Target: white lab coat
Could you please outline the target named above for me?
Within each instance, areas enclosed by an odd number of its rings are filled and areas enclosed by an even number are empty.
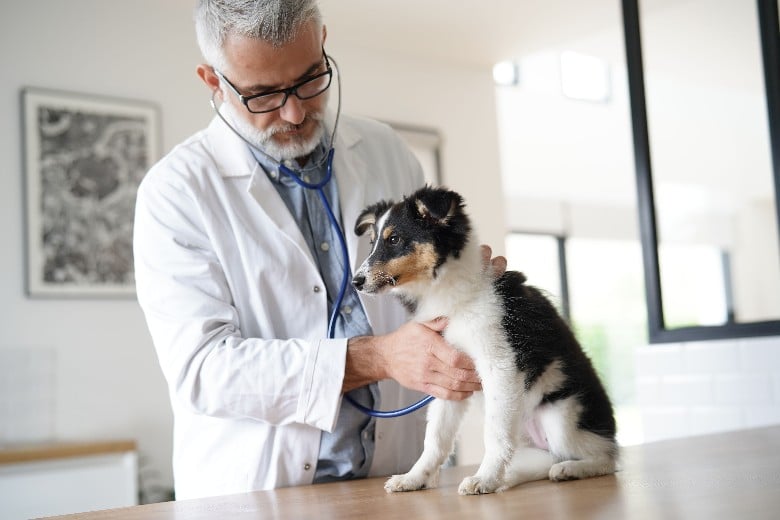
[[[174,471],[176,495],[180,499],[312,483],[317,461],[321,430],[333,430],[339,410],[347,340],[327,338],[327,305],[323,282],[296,222],[244,143],[217,118],[208,127],[181,144],[151,169],[139,187],[136,211],[134,246],[137,293],[169,388],[174,418]],[[360,211],[368,204],[410,193],[424,182],[418,161],[390,128],[377,122],[342,116],[336,141],[333,169],[339,188],[343,220],[353,272],[370,251],[367,237],[357,238],[352,230]],[[378,420],[372,475],[385,475],[408,470],[422,450],[425,415],[419,412],[403,418]],[[362,299],[375,334],[393,331],[407,319],[402,307],[389,296]],[[421,396],[390,381],[380,382],[382,409],[394,409],[416,401]]]

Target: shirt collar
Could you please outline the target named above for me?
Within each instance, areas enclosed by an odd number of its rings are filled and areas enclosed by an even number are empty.
[[[321,180],[325,172],[325,163],[324,159],[327,153],[324,141],[321,140],[310,155],[305,171],[301,172],[301,168],[297,160],[286,160],[282,163],[297,174],[302,173],[302,177],[308,182],[316,183]],[[247,145],[253,155],[268,177],[274,183],[290,187],[298,185],[289,176],[279,172],[279,164],[251,146]]]

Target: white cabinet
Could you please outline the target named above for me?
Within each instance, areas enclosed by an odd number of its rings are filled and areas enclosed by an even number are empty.
[[[7,520],[23,519],[137,505],[138,501],[138,474],[137,453],[133,442],[115,442],[54,444],[19,447],[0,447],[0,518]]]

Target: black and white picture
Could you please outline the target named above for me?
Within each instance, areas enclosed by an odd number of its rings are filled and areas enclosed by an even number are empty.
[[[31,296],[110,296],[134,294],[132,235],[135,198],[139,183],[159,153],[158,111],[153,104],[30,88],[22,91],[24,129],[28,267],[27,291]]]

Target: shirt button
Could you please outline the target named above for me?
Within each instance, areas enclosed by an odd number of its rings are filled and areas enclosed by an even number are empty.
[[[308,183],[312,182],[311,181],[311,179],[309,175],[304,175],[303,178],[304,181]]]
[[[311,469],[311,465],[309,463],[305,463],[304,465],[304,469],[305,471],[309,471]]]
[[[320,249],[325,252],[329,251],[330,247],[329,243],[325,242],[324,242],[320,244]]]
[[[286,160],[284,160],[283,163],[286,167],[291,168],[293,164],[292,161],[293,160],[288,159]]]
[[[342,309],[344,313],[348,315],[351,314],[352,310],[353,309],[349,306],[347,305],[342,308]]]
[[[321,289],[320,287],[315,285],[313,288],[314,293],[318,293],[322,290]]]

